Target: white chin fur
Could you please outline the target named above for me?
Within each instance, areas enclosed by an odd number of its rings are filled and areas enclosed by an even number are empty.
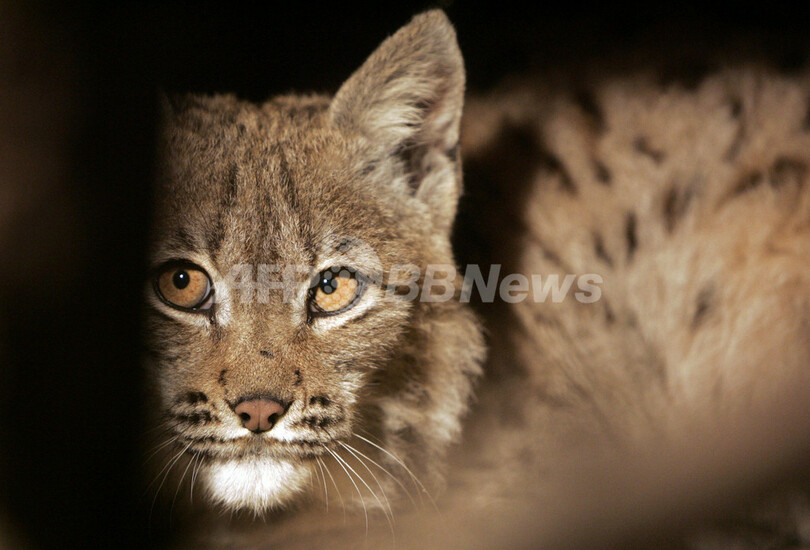
[[[289,462],[275,459],[254,457],[215,463],[210,465],[204,475],[206,485],[212,500],[232,510],[249,509],[256,513],[262,513],[272,508],[278,508],[300,491],[308,477],[306,467],[296,466]]]

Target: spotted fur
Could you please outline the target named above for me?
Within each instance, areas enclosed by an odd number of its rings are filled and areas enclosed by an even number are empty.
[[[467,422],[465,446],[451,457],[453,487],[445,503],[448,516],[467,520],[450,530],[435,514],[405,525],[434,525],[429,538],[409,530],[409,547],[610,547],[584,527],[616,536],[616,525],[661,525],[663,512],[701,510],[709,486],[745,494],[773,466],[803,447],[810,427],[802,423],[810,359],[810,178],[809,76],[782,75],[754,65],[707,72],[701,68],[685,82],[647,73],[587,80],[562,90],[538,81],[517,82],[469,101],[459,135],[463,71],[452,28],[438,11],[420,16],[385,43],[334,97],[288,95],[257,106],[229,96],[183,98],[167,114],[166,155],[159,193],[154,262],[182,256],[221,276],[236,263],[299,263],[319,270],[323,257],[369,271],[375,266],[353,243],[361,241],[374,249],[384,275],[393,263],[452,263],[450,235],[461,190],[459,158],[462,152],[470,195],[456,228],[456,244],[467,260],[502,264],[502,272],[534,275],[599,274],[600,299],[480,305],[489,327],[491,355],[474,413]],[[326,459],[334,472],[380,464],[380,488],[390,495],[439,485],[448,443],[456,441],[483,355],[480,329],[464,303],[377,302],[344,318],[308,324],[301,300],[305,278],[286,289],[299,301],[240,304],[222,287],[227,308],[204,319],[184,317],[155,303],[149,319],[154,373],[170,432],[187,455],[197,457],[213,500],[227,507],[262,511],[292,503]],[[278,425],[261,440],[248,435],[227,404],[245,394],[272,395],[292,404]],[[808,544],[799,513],[788,505],[780,517],[794,520],[769,532],[769,544]],[[741,541],[703,533],[690,540],[703,548]],[[374,547],[367,539],[331,538],[332,547]],[[777,418],[792,427],[763,448]],[[292,547],[281,535],[261,543]],[[319,523],[305,518],[302,531],[309,534]],[[359,500],[372,501],[366,489],[357,484]],[[298,548],[311,548],[312,539],[301,535]]]

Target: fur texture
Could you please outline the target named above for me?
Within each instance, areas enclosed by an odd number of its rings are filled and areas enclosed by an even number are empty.
[[[325,97],[279,97],[257,106],[229,96],[180,98],[168,108],[164,139],[164,168],[159,185],[153,260],[156,273],[173,262],[187,262],[209,275],[214,287],[211,310],[193,311],[174,308],[149,287],[152,366],[169,437],[192,459],[213,500],[227,507],[261,512],[291,502],[320,467],[349,473],[378,464],[379,488],[350,480],[358,500],[389,508],[386,496],[439,485],[446,446],[459,437],[460,425],[484,351],[478,324],[467,307],[456,302],[409,301],[396,294],[395,265],[453,264],[449,233],[461,184],[455,156],[463,95],[464,70],[451,25],[439,11],[420,16],[386,42],[331,100]],[[313,316],[308,309],[312,277],[331,267],[347,268],[370,279],[355,306],[338,315]],[[271,431],[255,435],[243,427],[232,406],[250,396],[269,396],[289,407]],[[293,278],[284,278],[284,267],[297,267]]]
[[[448,444],[456,440],[483,354],[479,326],[463,302],[382,301],[395,264],[453,263],[449,238],[461,189],[457,144],[460,134],[471,195],[457,231],[458,245],[479,262],[502,264],[501,274],[599,276],[599,299],[587,303],[574,298],[479,305],[490,329],[491,355],[474,413],[466,423],[464,445],[451,455],[450,490],[441,503],[446,516],[410,514],[397,524],[411,548],[569,547],[606,547],[661,528],[679,531],[674,545],[749,544],[714,530],[693,539],[691,531],[739,496],[756,503],[808,448],[807,405],[810,311],[809,77],[781,76],[755,65],[722,71],[688,87],[639,74],[578,84],[576,91],[523,81],[469,102],[459,135],[464,75],[453,31],[443,14],[432,12],[418,17],[383,44],[332,98],[284,96],[256,106],[228,96],[182,99],[167,117],[165,170],[160,191],[154,265],[181,258],[202,267],[216,281],[216,310],[208,316],[171,309],[152,295],[151,328],[155,375],[171,435],[201,467],[212,497],[227,507],[260,511],[282,505],[308,489],[308,476],[345,470],[344,494],[390,511],[386,496],[438,485]],[[244,543],[309,548],[319,541],[346,548],[389,544],[386,532],[343,529],[303,513],[268,530],[247,528]],[[383,275],[354,307],[339,315],[306,321],[307,280],[315,273],[335,265]],[[291,264],[309,266],[298,279],[265,301],[240,302],[228,271],[237,264]],[[227,403],[240,395],[262,394],[292,403],[277,425],[260,438],[247,433]],[[801,527],[806,499],[782,498],[769,544],[806,539]]]

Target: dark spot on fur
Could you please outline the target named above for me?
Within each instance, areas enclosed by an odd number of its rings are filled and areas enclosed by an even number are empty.
[[[216,436],[203,436],[201,437],[195,437],[191,438],[187,437],[181,437],[180,440],[181,447],[185,443],[193,442],[196,443],[209,443],[222,444],[231,442],[232,441]]]
[[[206,411],[197,412],[186,414],[176,415],[175,418],[180,421],[190,423],[190,424],[201,425],[209,423],[213,420],[219,420],[212,416],[210,412]]]
[[[769,179],[772,185],[778,189],[784,188],[789,186],[798,187],[802,186],[806,178],[808,170],[807,164],[798,160],[784,157],[780,157],[774,163],[769,171]]]
[[[592,91],[582,89],[574,95],[574,100],[580,109],[587,117],[591,126],[596,133],[602,133],[605,129],[606,125],[604,115],[593,94]]]
[[[176,230],[176,231],[171,240],[171,244],[175,247],[193,251],[197,250],[198,246],[194,239],[191,236],[183,227]]]
[[[611,267],[613,267],[613,261],[611,257],[606,250],[604,245],[604,241],[602,235],[597,232],[593,232],[594,247],[594,251],[597,257],[602,261]]]
[[[360,176],[367,176],[376,170],[378,165],[378,161],[374,160],[369,162],[364,165],[360,172]]]
[[[395,436],[405,442],[413,444],[417,442],[417,436],[413,426],[407,425],[395,431],[394,434]]]
[[[297,111],[298,112],[309,118],[312,118],[319,114],[323,109],[322,105],[317,103],[309,103],[302,105],[298,106]]]
[[[241,137],[242,135],[243,137],[246,132],[246,127],[243,123],[239,123],[237,126],[238,135]]]
[[[447,151],[447,155],[450,160],[454,163],[458,163],[459,153],[459,146],[458,141],[456,144]]]
[[[609,303],[603,300],[604,307],[605,321],[608,325],[615,323],[616,318],[612,308]]]
[[[221,370],[218,376],[218,383],[223,386],[227,385],[226,384],[226,381],[227,369],[222,369],[224,370]]]
[[[739,97],[731,97],[729,109],[731,118],[738,119],[738,126],[734,137],[732,141],[724,155],[724,159],[728,161],[732,161],[736,159],[741,149],[746,133],[746,128],[743,113],[743,104]]]
[[[757,172],[748,173],[739,179],[732,192],[733,195],[740,195],[751,191],[759,186],[764,180],[763,174],[757,171]]]
[[[637,152],[649,158],[657,164],[660,164],[663,160],[665,156],[663,152],[652,148],[645,136],[639,136],[633,141],[633,146]]]
[[[273,358],[274,356],[274,354],[268,350],[260,350],[259,353],[262,356],[268,358]]]
[[[225,232],[225,225],[222,219],[223,212],[220,212],[218,218],[206,229],[206,244],[209,251],[215,252],[220,248]]]
[[[554,320],[547,315],[544,311],[538,309],[538,310],[534,311],[532,316],[534,321],[539,324],[546,325],[553,325],[555,324]]]
[[[612,179],[611,174],[604,164],[598,160],[593,159],[593,164],[596,177],[599,182],[605,185],[610,185]]]
[[[221,203],[224,209],[229,210],[236,204],[236,198],[239,191],[239,165],[233,163],[228,168],[228,172],[225,177],[224,188],[225,194],[222,196]]]
[[[319,405],[323,407],[328,407],[332,403],[330,399],[325,396],[314,396],[310,398],[309,404],[312,406],[315,405]]]
[[[625,226],[625,236],[627,244],[627,258],[628,262],[631,260],[638,246],[637,227],[637,219],[634,212],[629,212],[626,217]]]
[[[696,306],[692,321],[692,327],[695,328],[699,326],[705,318],[712,304],[713,300],[714,290],[712,286],[707,286],[699,292],[696,302]]]
[[[664,198],[662,207],[663,213],[664,225],[667,232],[671,234],[686,213],[693,197],[693,192],[690,190],[681,191],[676,185],[672,185]]]
[[[193,405],[199,403],[204,403],[208,402],[208,398],[206,394],[202,392],[188,392],[182,399],[183,402]]]
[[[732,97],[730,101],[730,113],[733,119],[739,118],[742,113],[743,105],[741,99],[737,97]]]
[[[730,193],[724,200],[720,201],[720,205],[724,204],[726,200],[740,196],[754,190],[767,181],[774,189],[779,190],[792,188],[797,189],[803,186],[808,173],[808,165],[802,161],[785,157],[780,157],[771,165],[766,174],[761,171],[755,171],[744,174],[733,187]]]
[[[293,180],[291,171],[285,150],[288,146],[287,142],[281,142],[272,148],[271,154],[275,157],[277,157],[279,162],[278,167],[279,173],[277,180],[283,188],[285,199],[292,211],[300,211],[300,202],[298,194],[298,190]],[[308,243],[310,239],[306,239]]]
[[[578,190],[566,168],[559,158],[546,150],[539,150],[536,154],[539,164],[542,169],[559,177],[561,189],[569,194],[576,195]]]
[[[295,423],[295,425],[304,426],[314,429],[319,428],[323,429],[338,424],[344,420],[344,418],[339,416],[337,417],[328,417],[308,416]]]
[[[206,231],[206,241],[208,249],[213,252],[217,251],[220,247],[226,231],[226,226],[223,218],[234,206],[237,200],[238,190],[239,167],[236,163],[232,163],[229,167],[223,181],[220,184],[222,189],[219,204],[218,213],[216,218],[212,223],[208,224]]]
[[[301,384],[303,380],[300,370],[301,369],[295,369],[294,374],[296,378],[296,379],[292,385],[297,386]]]
[[[575,271],[571,270],[567,263],[563,261],[561,257],[557,252],[553,250],[536,235],[531,235],[531,239],[538,247],[544,259],[554,264],[566,273],[575,273]]]

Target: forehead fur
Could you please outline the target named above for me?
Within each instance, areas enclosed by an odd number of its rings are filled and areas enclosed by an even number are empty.
[[[393,262],[413,261],[407,257],[420,232],[420,203],[394,192],[385,182],[401,176],[402,168],[361,135],[352,135],[331,127],[327,113],[329,99],[321,96],[276,98],[261,105],[241,101],[232,96],[186,97],[166,117],[164,133],[164,157],[160,187],[159,240],[172,249],[207,250],[213,255],[227,251],[234,261],[313,263],[318,251],[346,237],[360,239],[375,248],[385,243]]]

